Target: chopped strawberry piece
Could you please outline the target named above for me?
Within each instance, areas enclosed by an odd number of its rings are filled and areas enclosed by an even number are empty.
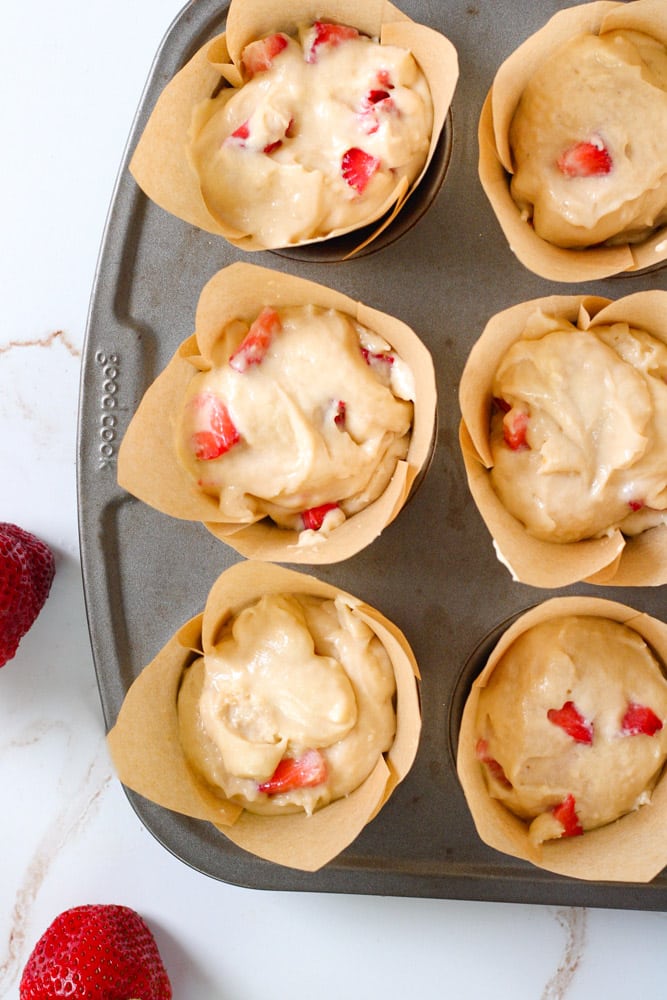
[[[593,725],[583,717],[576,707],[573,701],[566,701],[560,709],[550,709],[547,713],[548,720],[561,728],[574,740],[579,743],[591,744],[593,740]]]
[[[622,720],[621,728],[623,735],[645,735],[652,736],[663,728],[663,723],[651,708],[634,703],[630,703]]]
[[[286,36],[279,34],[274,34],[250,43],[243,49],[242,58],[242,64],[247,80],[271,67],[274,59],[287,47],[288,43]]]
[[[342,155],[341,166],[342,176],[348,184],[361,195],[364,191],[372,177],[380,167],[380,159],[357,147],[351,147]]]
[[[283,138],[279,138],[269,143],[264,147],[263,152],[268,155],[275,151],[283,145]],[[294,119],[292,116],[284,132],[284,138],[293,138],[295,133],[294,126]]]
[[[392,101],[388,91],[381,89],[371,89],[365,97],[364,102],[365,104],[374,106],[385,101]]]
[[[235,426],[224,402],[218,397],[209,392],[193,398],[192,403],[202,414],[202,419],[206,426],[196,429],[192,436],[192,447],[196,458],[201,461],[207,461],[219,458],[240,441],[241,437],[239,432]]]
[[[249,128],[249,122],[245,120],[235,131],[231,133],[228,139],[239,139],[243,144],[244,140],[249,138],[250,131]]]
[[[388,90],[394,89],[394,85],[391,81],[391,77],[389,69],[380,69],[377,74],[377,81],[380,87],[385,88]]]
[[[557,161],[558,168],[566,177],[583,177],[600,176],[608,174],[612,168],[612,160],[608,151],[600,141],[596,142],[578,142],[563,152]]]
[[[271,307],[265,307],[252,324],[242,342],[229,358],[229,364],[236,371],[243,374],[250,365],[261,363],[269,347],[272,337],[280,331],[282,326],[278,313]]]
[[[371,365],[375,362],[380,362],[384,364],[392,365],[395,361],[394,355],[388,352],[371,352],[369,349],[362,347],[361,352],[367,364]]]
[[[346,413],[346,403],[340,399],[336,405],[334,417],[334,422],[338,427],[342,427],[345,425]]]
[[[336,47],[344,41],[359,37],[358,29],[348,26],[318,21],[313,24],[314,35],[313,40],[306,55],[306,62],[313,63],[317,60],[318,54],[318,49],[324,46]]]
[[[284,757],[278,764],[270,779],[258,785],[259,791],[270,795],[289,791],[300,788],[314,787],[326,781],[328,776],[326,762],[320,752],[315,749],[310,749],[297,758]]]
[[[323,523],[325,517],[328,512],[339,507],[339,503],[331,502],[307,509],[302,512],[301,516],[304,528],[308,530],[319,530]]]
[[[573,795],[569,794],[562,802],[551,810],[553,815],[563,827],[563,837],[568,837],[582,835],[584,831],[576,813],[576,803]]]
[[[493,403],[498,410],[504,413],[508,413],[512,408],[511,404],[507,401],[500,397],[493,397]]]
[[[512,786],[503,769],[499,762],[489,755],[488,750],[488,742],[483,739],[478,739],[475,750],[476,756],[487,768],[489,772],[495,781],[507,788],[511,788]]]
[[[529,449],[529,445],[527,441],[527,433],[529,417],[525,411],[512,409],[508,411],[503,419],[503,432],[504,440],[510,449],[516,451]]]
[[[396,111],[396,106],[388,91],[383,89],[371,89],[363,98],[359,114],[359,122],[365,133],[370,135],[378,131],[380,124],[379,113],[390,113]]]
[[[628,505],[633,512],[636,512],[642,509],[645,505],[645,501],[640,499],[632,500],[628,501]]]

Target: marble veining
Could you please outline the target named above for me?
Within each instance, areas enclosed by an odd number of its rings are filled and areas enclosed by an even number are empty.
[[[558,968],[546,984],[540,1000],[563,1000],[572,984],[583,955],[586,942],[587,920],[587,909],[567,908],[555,911],[554,917],[564,930],[566,937],[563,951]]]
[[[64,768],[58,782],[61,792],[59,808],[52,814],[26,866],[16,890],[10,920],[10,931],[4,956],[0,952],[0,997],[8,996],[7,990],[17,981],[29,951],[26,942],[33,907],[42,886],[60,853],[66,847],[72,849],[88,824],[96,814],[112,779],[104,739],[99,739],[93,756],[77,780],[71,781],[77,770],[71,765],[78,757],[79,748],[73,730],[62,722],[37,720],[0,748],[0,759],[12,752],[23,753],[26,748],[43,743],[49,746],[47,753],[52,754],[54,739],[65,747]],[[35,928],[36,936],[41,931]]]
[[[52,346],[56,343],[62,344],[71,356],[76,357],[81,357],[81,350],[74,345],[65,333],[61,330],[57,330],[44,337],[30,340],[11,340],[4,344],[0,344],[0,356],[12,350],[23,348],[48,348]]]

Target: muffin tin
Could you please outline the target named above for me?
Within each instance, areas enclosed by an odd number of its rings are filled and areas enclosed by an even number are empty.
[[[179,626],[201,610],[211,584],[238,556],[199,525],[178,521],[146,507],[116,486],[116,457],[121,438],[145,390],[193,327],[195,305],[203,284],[219,269],[237,259],[320,281],[403,320],[417,332],[435,358],[439,403],[437,443],[430,468],[414,497],[397,518],[367,549],[343,563],[314,567],[314,573],[368,602],[401,627],[416,654],[422,677],[423,732],[416,763],[383,810],[348,849],[317,873],[301,872],[264,862],[227,843],[212,826],[172,813],[128,791],[128,798],[143,824],[164,847],[190,866],[220,880],[254,888],[456,898],[667,911],[667,870],[648,884],[585,882],[553,875],[489,849],[478,838],[457,778],[454,764],[459,719],[468,688],[507,622],[530,606],[557,594],[583,593],[608,597],[665,619],[664,588],[598,588],[583,584],[548,592],[515,583],[495,555],[492,542],[468,492],[458,444],[458,380],[470,349],[491,315],[517,302],[549,294],[590,292],[616,298],[644,288],[667,288],[664,270],[579,285],[557,285],[531,274],[512,255],[477,178],[477,122],[497,67],[515,47],[566,3],[517,1],[511,7],[460,0],[403,0],[405,14],[444,33],[457,48],[461,70],[437,173],[425,203],[408,201],[392,235],[372,252],[345,261],[323,243],[310,251],[243,254],[223,241],[171,217],[146,199],[126,170],[131,154],[161,88],[207,39],[224,30],[226,5],[204,0],[184,7],[170,28],[155,59],[122,162],[102,245],[91,303],[82,367],[78,441],[79,524],[85,596],[93,654],[106,727],[113,725],[128,686]]]

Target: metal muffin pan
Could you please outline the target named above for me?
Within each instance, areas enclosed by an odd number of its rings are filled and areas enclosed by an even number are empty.
[[[510,52],[567,2],[481,4],[472,0],[403,0],[406,14],[444,33],[458,49],[460,74],[437,174],[423,204],[409,202],[399,228],[371,253],[341,262],[323,246],[309,252],[244,254],[223,241],[168,215],[143,196],[126,166],[152,107],[165,84],[205,41],[225,28],[226,4],[197,0],[184,8],[168,31],[154,61],[119,172],[95,277],[82,365],[78,439],[79,521],[84,587],[92,648],[106,727],[112,727],[130,683],[184,621],[201,610],[211,584],[238,556],[201,526],[166,517],[126,494],[116,484],[116,457],[121,438],[146,388],[193,329],[195,307],[202,286],[218,269],[240,258],[326,284],[408,323],[431,350],[437,371],[439,402],[437,442],[431,465],[418,491],[394,522],[363,553],[330,567],[300,568],[335,584],[377,607],[404,631],[418,659],[422,678],[423,733],[415,766],[378,816],[340,856],[316,873],[300,872],[257,859],[231,844],[210,825],[172,813],[129,791],[127,796],[143,824],[170,853],[213,878],[255,888],[454,898],[667,911],[667,870],[647,885],[580,881],[554,875],[491,850],[479,840],[456,775],[454,760],[458,723],[468,688],[504,623],[532,605],[558,594],[594,594],[623,602],[661,618],[667,614],[664,588],[596,588],[583,584],[548,592],[515,583],[496,559],[492,543],[468,491],[458,445],[458,381],[469,351],[491,315],[513,304],[547,294],[594,293],[616,298],[644,288],[667,288],[665,271],[572,286],[552,284],[528,272],[510,251],[477,179],[477,125],[482,103],[498,67]]]

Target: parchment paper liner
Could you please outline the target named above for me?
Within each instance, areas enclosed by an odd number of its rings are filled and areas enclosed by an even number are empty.
[[[581,34],[595,34],[622,28],[642,31],[667,45],[667,6],[663,0],[635,0],[631,3],[598,0],[558,12],[537,32],[512,53],[499,69],[483,106],[479,124],[479,175],[481,183],[513,252],[527,268],[544,278],[564,282],[583,282],[652,266],[667,259],[667,227],[663,227],[642,243],[584,249],[566,249],[554,246],[537,235],[531,224],[521,219],[520,211],[511,197],[509,183],[513,167],[509,141],[509,127],[520,98],[531,76],[548,55],[569,39]]]
[[[410,49],[420,66],[430,87],[434,114],[432,135],[427,159],[421,172],[410,187],[404,179],[376,210],[353,225],[336,229],[322,237],[295,242],[290,246],[300,246],[336,237],[382,220],[377,229],[347,256],[354,254],[370,243],[391,223],[420,182],[430,163],[445,123],[458,78],[458,60],[456,50],[446,37],[429,27],[415,23],[387,0],[322,0],[321,4],[306,0],[295,0],[287,6],[283,0],[232,0],[227,17],[226,32],[207,42],[168,83],[158,99],[134,152],[129,169],[138,184],[149,198],[168,212],[208,232],[222,236],[235,246],[246,251],[268,249],[254,237],[224,225],[209,212],[202,194],[198,178],[188,159],[189,133],[193,109],[226,82],[233,87],[241,87],[240,59],[243,48],[247,43],[273,31],[295,32],[299,24],[321,19],[347,24],[370,36],[379,38],[381,43]]]
[[[212,277],[201,292],[195,318],[196,333],[180,346],[163,372],[147,390],[125,434],[118,456],[118,481],[121,486],[151,506],[174,517],[203,522],[212,533],[248,558],[311,564],[332,563],[348,558],[369,544],[400,513],[421,470],[425,467],[432,449],[437,400],[433,358],[414,332],[401,321],[364,305],[336,291],[310,281],[239,261],[226,267]],[[345,312],[385,338],[412,369],[416,387],[412,433],[406,460],[400,461],[385,491],[377,500],[314,544],[298,546],[298,532],[279,528],[267,519],[248,525],[223,522],[216,500],[198,490],[177,459],[172,422],[167,416],[175,414],[181,397],[196,370],[187,357],[205,355],[227,321],[241,315],[253,319],[264,305],[302,305],[312,304]]]
[[[547,589],[585,580],[593,584],[630,587],[660,585],[667,582],[667,526],[654,527],[633,538],[626,538],[617,530],[607,537],[562,544],[533,538],[519,521],[505,509],[492,487],[489,472],[493,464],[489,443],[493,377],[502,358],[512,343],[522,337],[527,318],[538,308],[577,323],[584,328],[623,320],[667,343],[667,291],[649,290],[615,300],[588,295],[552,296],[524,302],[499,313],[491,319],[468,357],[459,386],[459,399],[461,410],[460,443],[469,486],[477,507],[493,538],[498,555],[520,582]]]
[[[550,841],[537,848],[528,841],[528,826],[488,793],[481,766],[475,755],[476,734],[475,724],[479,695],[503,654],[521,633],[543,621],[565,615],[583,615],[609,618],[627,625],[643,637],[664,666],[667,661],[667,624],[622,604],[597,598],[564,597],[551,599],[525,613],[508,628],[494,649],[483,670],[474,682],[463,712],[458,744],[457,771],[479,836],[488,845],[501,852],[530,862],[538,867],[564,875],[587,880],[635,882],[649,882],[667,865],[667,781],[663,772],[653,792],[650,803],[610,824],[579,836]]]
[[[403,633],[377,610],[332,585],[287,568],[245,560],[225,571],[213,585],[202,613],[185,624],[135,680],[126,695],[116,723],[108,735],[108,745],[120,782],[143,796],[171,810],[210,822],[241,848],[270,861],[308,871],[315,871],[342,851],[376,815],[411,768],[418,748],[421,725],[418,686],[419,672],[415,658]],[[318,810],[312,815],[257,816],[215,796],[188,766],[178,737],[177,694],[183,672],[198,653],[210,651],[225,620],[247,605],[269,593],[309,594],[332,600],[339,595],[376,634],[389,655],[396,678],[396,740],[362,785],[348,796]]]

